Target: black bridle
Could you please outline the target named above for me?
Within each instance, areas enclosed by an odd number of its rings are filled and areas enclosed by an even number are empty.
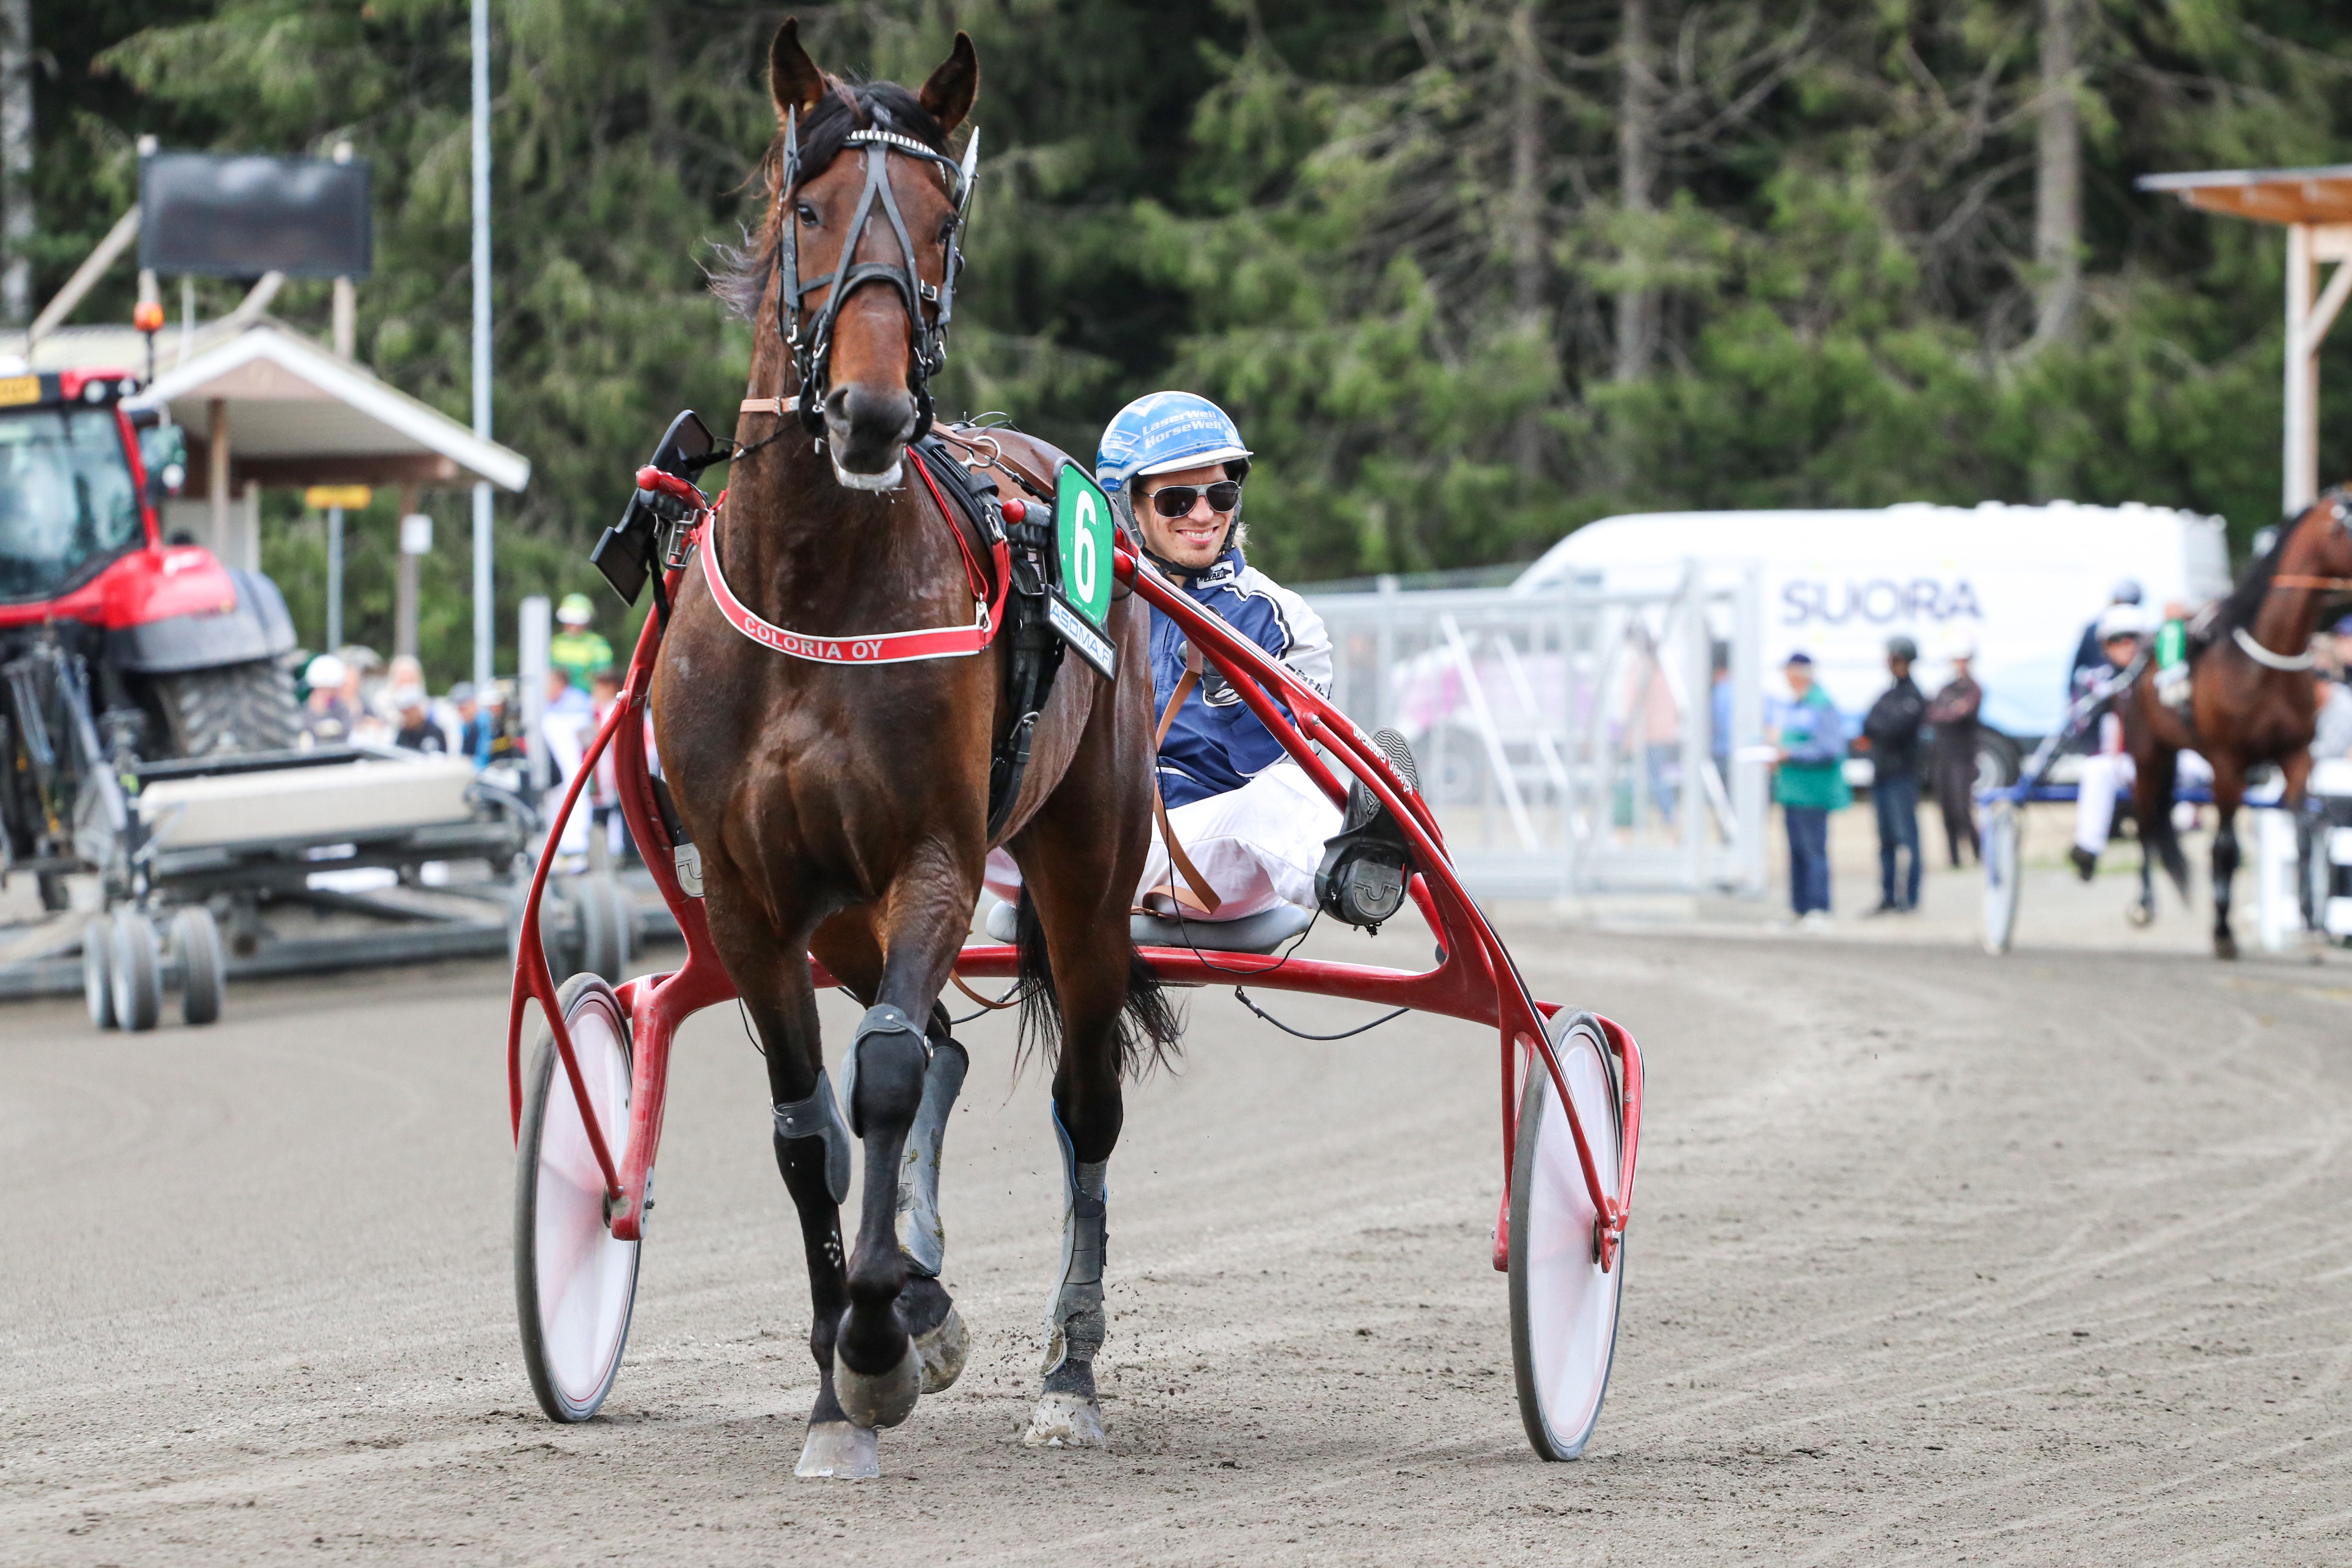
[[[800,275],[794,199],[801,177],[796,113],[788,111],[782,164],[777,312],[779,331],[793,360],[800,421],[811,435],[821,438],[834,331],[843,304],[856,289],[874,281],[887,284],[901,299],[910,321],[914,363],[910,377],[918,412],[910,443],[930,432],[934,409],[928,382],[944,366],[956,282],[962,265],[961,237],[976,188],[978,131],[972,130],[961,164],[917,139],[881,127],[856,130],[845,138],[844,150],[864,147],[866,163],[865,185],[833,270],[803,281]],[[948,172],[956,215],[948,233],[940,284],[925,284],[917,269],[916,252],[888,180],[887,160],[893,153],[937,163]],[[856,253],[878,204],[900,250],[898,262],[856,262]],[[806,296],[832,284],[832,293],[803,326],[803,304]]]

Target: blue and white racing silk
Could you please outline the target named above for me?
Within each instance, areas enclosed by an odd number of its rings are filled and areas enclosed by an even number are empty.
[[[1266,769],[1287,759],[1287,752],[1212,665],[1204,665],[1201,679],[1178,711],[1159,753],[1160,782],[1164,800],[1171,810],[1243,787]],[[1314,690],[1328,695],[1333,678],[1332,645],[1323,621],[1304,598],[1248,564],[1235,547],[1194,574],[1160,567],[1181,590],[1288,668]],[[1153,612],[1150,644],[1155,724],[1184,672],[1183,635],[1172,619]]]

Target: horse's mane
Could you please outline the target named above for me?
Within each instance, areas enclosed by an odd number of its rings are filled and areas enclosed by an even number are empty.
[[[2269,549],[2248,568],[2223,602],[2220,620],[2223,626],[2250,628],[2269,595],[2285,547],[2305,513],[2298,513],[2281,525]]]
[[[877,127],[911,137],[945,155],[946,132],[912,90],[894,82],[853,83],[827,76],[827,89],[813,110],[798,123],[801,184],[821,174],[842,152],[847,137],[856,130]],[[793,193],[777,189],[782,174],[783,138],[780,129],[762,159],[761,173],[770,193],[770,213],[755,245],[718,247],[719,268],[709,275],[712,289],[745,320],[756,321],[776,262],[782,230],[777,216]]]

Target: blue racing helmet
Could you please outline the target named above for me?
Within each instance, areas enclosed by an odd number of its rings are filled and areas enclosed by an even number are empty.
[[[1213,402],[1189,392],[1165,391],[1141,397],[1124,407],[1106,428],[1099,444],[1095,478],[1108,494],[1124,500],[1129,483],[1141,476],[1222,462],[1240,467],[1235,479],[1246,473],[1250,450],[1243,445],[1235,423]]]

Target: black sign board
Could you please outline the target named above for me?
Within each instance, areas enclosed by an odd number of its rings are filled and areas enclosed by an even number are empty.
[[[140,265],[163,274],[255,279],[270,270],[302,279],[367,278],[372,261],[371,180],[369,163],[186,153],[159,153],[141,160]]]

